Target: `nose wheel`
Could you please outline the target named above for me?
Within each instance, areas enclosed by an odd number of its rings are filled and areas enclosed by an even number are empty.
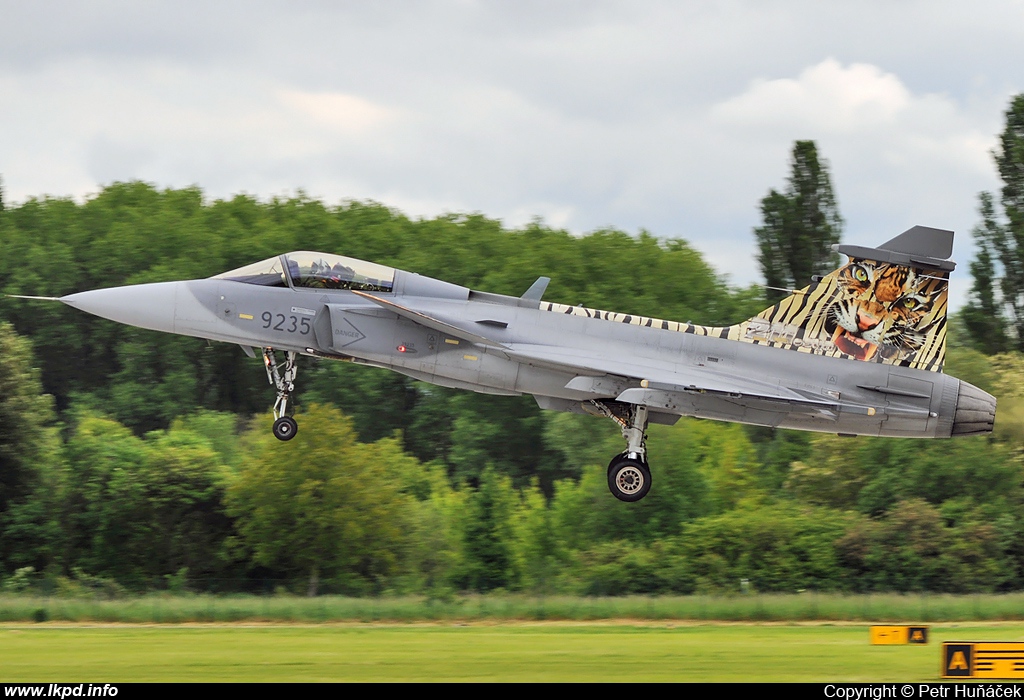
[[[263,348],[263,356],[269,382],[277,388],[277,397],[273,409],[275,420],[272,431],[275,437],[282,441],[288,441],[294,437],[298,429],[297,423],[294,418],[287,414],[297,372],[297,352],[287,351],[284,363],[278,362],[273,348]]]
[[[298,429],[297,422],[290,416],[283,416],[275,420],[272,430],[275,437],[282,441],[288,441],[294,437]]]

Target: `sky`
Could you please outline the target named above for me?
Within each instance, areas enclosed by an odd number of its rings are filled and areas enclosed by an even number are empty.
[[[970,230],[977,222],[977,194],[1000,186],[991,155],[1011,97],[1024,91],[1024,0],[810,2],[783,0],[748,2],[388,0],[377,2],[160,2],[153,0],[75,2],[0,0],[0,169],[8,201],[47,196],[87,198],[110,182],[140,178],[162,188],[199,185],[211,200],[245,192],[263,199],[303,192],[333,205],[351,199],[378,201],[414,217],[476,211],[518,227],[536,218],[579,234],[606,227],[688,240],[734,285],[760,281],[751,231],[760,223],[759,202],[771,188],[784,189],[794,140],[813,139],[829,166],[849,244],[875,246],[916,224],[956,230],[951,302],[960,306],[969,290]]]

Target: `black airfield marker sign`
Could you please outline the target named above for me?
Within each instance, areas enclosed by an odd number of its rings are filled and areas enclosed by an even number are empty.
[[[960,678],[971,677],[972,671],[971,663],[973,658],[973,644],[943,643],[943,661],[942,678]]]
[[[995,679],[1024,679],[1024,642],[944,642],[942,646],[942,662],[941,677],[953,679],[960,678]]]

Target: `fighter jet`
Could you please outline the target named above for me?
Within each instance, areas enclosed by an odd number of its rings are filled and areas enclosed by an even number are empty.
[[[612,458],[607,471],[610,492],[621,501],[639,501],[649,492],[653,480],[645,449],[649,423],[673,424],[682,416],[851,435],[938,438],[989,433],[993,429],[996,401],[990,394],[944,373],[948,282],[953,232],[917,226],[874,248],[838,245],[848,262],[752,318],[728,327],[710,327],[542,300],[550,279],[542,276],[520,297],[483,292],[375,263],[327,253],[303,251],[286,253],[208,278],[101,289],[62,296],[58,301],[98,316],[143,328],[238,344],[252,357],[261,351],[269,382],[276,388],[273,431],[279,440],[293,439],[299,426],[292,414],[298,357],[303,355],[387,368],[425,382],[490,394],[534,396],[540,408],[604,416],[620,426],[626,449]]]

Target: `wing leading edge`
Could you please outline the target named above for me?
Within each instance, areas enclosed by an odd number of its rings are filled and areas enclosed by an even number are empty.
[[[447,322],[388,300],[357,290],[352,290],[352,293],[366,299],[403,317],[427,328],[464,340],[486,346],[498,348],[506,348],[504,344],[481,335],[465,330]]]

